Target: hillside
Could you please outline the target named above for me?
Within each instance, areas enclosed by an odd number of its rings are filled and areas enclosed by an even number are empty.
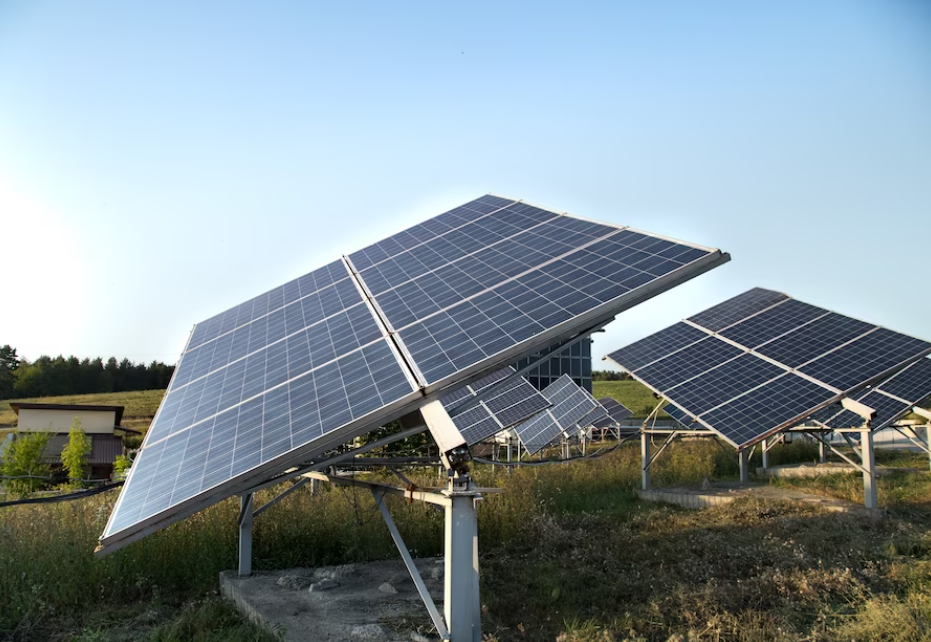
[[[10,406],[11,402],[52,403],[59,404],[120,405],[125,407],[122,422],[122,426],[139,430],[146,430],[155,414],[165,391],[161,389],[154,390],[47,397],[17,399],[0,401],[0,427],[11,426],[16,423],[16,416]]]
[[[0,400],[0,428],[16,425],[16,416],[9,404],[16,401],[42,403],[75,404],[123,405],[125,409],[122,424],[127,427],[146,431],[164,394],[164,390],[147,390],[141,391],[17,399],[13,400]],[[610,396],[634,411],[636,417],[644,417],[650,412],[657,402],[648,389],[635,381],[600,381],[593,384],[595,398]]]

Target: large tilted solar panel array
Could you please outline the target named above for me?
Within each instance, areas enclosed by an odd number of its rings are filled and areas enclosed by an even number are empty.
[[[627,229],[586,221],[497,196],[485,196],[417,225],[195,325],[169,386],[100,542],[110,550],[227,497],[245,491],[296,465],[408,412],[474,378],[612,318],[617,313],[730,259],[726,254]]]
[[[610,358],[681,411],[677,420],[691,423],[692,416],[699,424],[715,431],[739,449],[797,422],[854,390],[891,373],[931,352],[930,343],[790,298],[784,294],[756,288],[610,354]]]
[[[878,384],[854,395],[853,399],[877,411],[870,422],[870,428],[875,431],[887,428],[906,415],[916,406],[931,398],[931,359],[920,359]],[[828,413],[813,417],[820,423],[833,429],[862,427],[864,420],[857,414],[846,409],[836,410],[833,406],[826,409]]]
[[[442,397],[441,401],[468,445],[473,445],[525,420],[550,406],[550,402],[533,386],[524,377],[515,377],[515,369],[508,366]],[[475,404],[468,403],[480,393],[488,394]]]
[[[551,407],[520,424],[516,425],[514,429],[525,449],[533,455],[551,443],[562,434],[569,431],[593,412],[605,414],[605,410],[600,405],[588,392],[577,386],[569,375],[565,374],[544,389],[541,394],[553,405]]]

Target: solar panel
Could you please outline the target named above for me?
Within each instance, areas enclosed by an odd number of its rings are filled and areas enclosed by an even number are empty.
[[[548,409],[514,427],[522,444],[529,453],[534,454],[552,442],[563,433],[568,431],[592,411],[599,408],[598,402],[586,391],[580,388],[574,383],[569,375],[564,375],[543,390],[542,395],[553,405]]]
[[[633,412],[625,406],[616,400],[610,397],[598,398],[598,401],[608,414],[607,419],[614,422],[620,422],[633,416]]]
[[[881,430],[891,425],[910,412],[912,408],[931,396],[931,359],[920,359],[873,387],[854,395],[855,399],[876,411],[869,425],[874,430]],[[815,417],[820,422],[833,429],[859,427],[864,424],[863,418],[853,412],[843,409],[837,409]]]
[[[244,492],[329,450],[525,356],[600,326],[622,311],[730,259],[726,254],[632,230],[579,219],[490,194],[419,224],[252,299],[196,325],[100,542],[109,551],[233,494]],[[501,394],[498,420],[509,421],[532,405]],[[471,415],[459,418],[477,435],[491,428]]]
[[[931,352],[930,343],[789,298],[784,294],[756,288],[609,355],[611,359],[671,403],[671,415],[681,422],[696,418],[701,425],[714,430],[740,449],[814,414],[819,421],[833,417],[846,422],[854,419],[835,410],[818,412],[823,408]],[[881,400],[883,414],[893,411],[895,405]],[[700,331],[702,337],[689,332],[686,327]]]
[[[666,404],[663,409],[664,411],[685,428],[695,428],[694,417],[688,413],[673,404]]]
[[[509,366],[480,379],[441,398],[442,402],[468,445],[472,445],[527,419],[550,406],[550,402],[523,377],[515,377],[507,381],[508,377],[513,377],[516,371]],[[464,402],[496,385],[478,404],[466,409]],[[465,408],[463,412],[457,412],[460,407]]]

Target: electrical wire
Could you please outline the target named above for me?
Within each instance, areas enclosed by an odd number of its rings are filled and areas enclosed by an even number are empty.
[[[82,499],[122,486],[124,482],[123,480],[92,489],[62,495],[47,497],[16,500],[4,502],[0,502],[0,508],[18,505],[31,504],[52,503]]]

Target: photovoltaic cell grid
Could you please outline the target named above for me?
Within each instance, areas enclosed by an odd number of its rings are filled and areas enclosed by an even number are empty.
[[[532,454],[537,452],[552,442],[563,433],[568,431],[587,415],[601,406],[597,401],[589,394],[574,383],[569,375],[564,375],[543,390],[542,395],[552,404],[550,408],[515,426],[514,429],[526,450]]]
[[[874,430],[881,430],[891,425],[910,412],[913,407],[920,404],[931,396],[931,359],[920,359],[879,384],[856,395],[854,399],[877,411],[869,425]],[[860,427],[865,422],[861,416],[843,408],[814,418],[826,426],[834,429],[843,428]]]
[[[773,431],[791,425],[827,403],[931,352],[930,343],[797,301],[783,294],[756,288],[613,353],[608,356],[669,401],[672,415],[681,423],[695,418],[739,447],[748,446]],[[821,411],[821,417],[836,415],[836,411]]]
[[[517,377],[508,381],[504,380],[514,375],[515,371],[512,367],[506,367],[491,374],[440,399],[468,445],[473,445],[499,432],[525,420],[550,406],[550,402],[523,377]],[[472,399],[476,395],[493,387],[488,396],[482,398],[477,405],[458,412],[459,407],[465,407],[465,401]]]
[[[382,415],[416,407],[422,397],[478,370],[547,347],[561,332],[585,330],[581,324],[606,319],[632,304],[728,260],[724,254],[621,228],[588,222],[499,197],[486,196],[409,229],[276,288],[195,326],[168,390],[101,540],[107,546],[138,536],[147,525],[164,525],[272,476],[341,440],[371,429]],[[502,416],[528,411],[528,407],[502,394]],[[394,347],[395,340],[409,352],[407,364]],[[419,390],[414,382],[422,373],[428,387]]]

